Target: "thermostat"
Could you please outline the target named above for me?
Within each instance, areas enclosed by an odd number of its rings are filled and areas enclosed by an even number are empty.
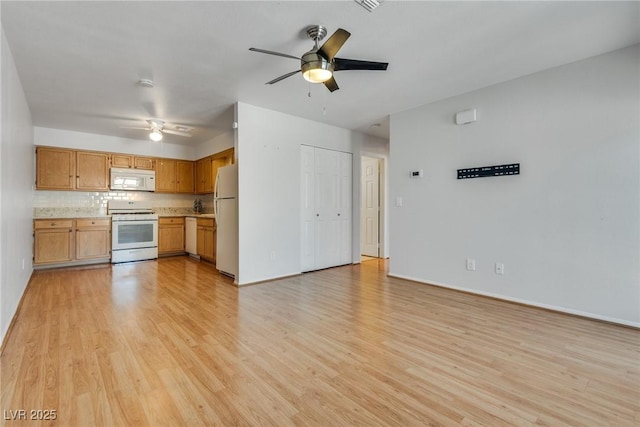
[[[415,171],[411,171],[410,173],[410,177],[413,178],[421,178],[425,175],[423,173],[423,169],[422,169]]]

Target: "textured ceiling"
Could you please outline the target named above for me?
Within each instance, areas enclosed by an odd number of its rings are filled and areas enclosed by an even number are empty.
[[[371,14],[352,1],[292,1],[106,2],[15,2],[1,1],[1,20],[19,72],[35,126],[65,129],[145,140],[147,133],[122,127],[145,125],[145,119],[156,118],[194,128],[192,138],[166,135],[166,142],[195,144],[229,131],[233,120],[232,104],[237,101],[387,138],[389,114],[640,42],[640,2],[431,2],[386,0]],[[300,67],[296,60],[248,51],[251,46],[299,56],[313,46],[304,33],[307,26],[315,24],[326,26],[330,35],[340,26],[353,34],[340,51],[339,57],[390,62],[388,71],[342,71],[335,75],[341,89],[331,94],[321,85],[310,85],[298,74],[271,86],[264,83]],[[157,84],[152,90],[135,84],[141,78],[153,79]]]

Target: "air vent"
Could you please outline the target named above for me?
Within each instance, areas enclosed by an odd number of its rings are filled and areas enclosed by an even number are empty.
[[[380,5],[381,1],[375,0],[353,0],[360,5],[365,9],[370,12],[371,12],[375,9]]]

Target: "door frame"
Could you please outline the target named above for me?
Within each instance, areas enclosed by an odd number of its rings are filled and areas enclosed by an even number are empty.
[[[378,153],[370,153],[364,151],[360,153],[360,159],[358,167],[360,171],[358,182],[358,189],[359,197],[357,205],[358,207],[358,247],[360,253],[360,241],[361,235],[360,227],[362,207],[362,197],[361,193],[362,183],[362,157],[377,159],[379,166],[379,258],[389,258],[388,235],[388,203],[387,199],[388,189],[388,173],[387,169],[388,165],[388,158]]]

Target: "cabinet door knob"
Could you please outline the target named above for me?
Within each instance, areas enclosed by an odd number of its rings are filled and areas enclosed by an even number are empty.
[[[95,225],[95,221],[92,221],[91,224],[94,225]]]
[[[51,226],[55,226],[56,224],[57,223],[53,222],[52,221]]]

